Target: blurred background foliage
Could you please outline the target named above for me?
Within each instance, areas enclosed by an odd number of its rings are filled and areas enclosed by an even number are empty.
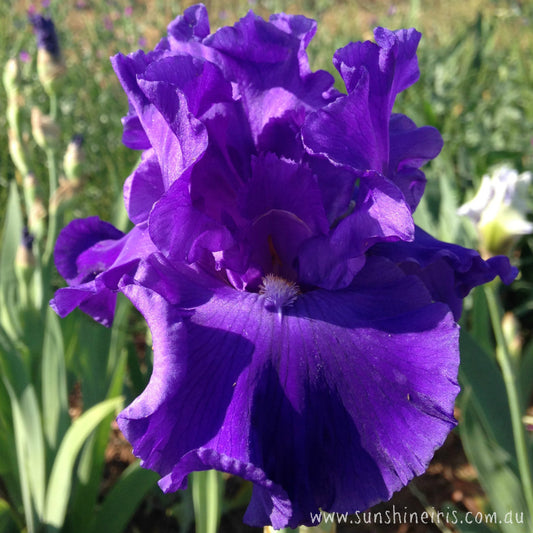
[[[442,240],[478,248],[477,234],[471,222],[457,216],[457,207],[475,195],[482,178],[495,164],[506,163],[520,172],[533,170],[533,3],[529,1],[465,0],[297,0],[289,2],[278,0],[206,1],[213,29],[232,23],[250,9],[265,17],[274,12],[302,13],[318,21],[318,31],[308,50],[313,69],[327,69],[335,75],[339,89],[343,87],[330,59],[335,50],[351,41],[370,39],[377,24],[393,29],[414,26],[424,34],[419,50],[421,80],[398,98],[395,110],[409,115],[418,124],[438,127],[446,142],[440,156],[425,168],[428,184],[425,197],[415,216],[418,223]],[[69,394],[54,407],[59,418],[57,440],[41,445],[44,478],[53,472],[54,455],[80,413],[101,406],[93,423],[98,429],[84,440],[81,454],[72,452],[71,469],[77,480],[66,496],[70,510],[62,524],[39,529],[40,508],[26,511],[26,502],[6,500],[6,483],[20,488],[17,474],[0,465],[0,531],[81,531],[79,524],[87,521],[83,531],[123,531],[141,499],[143,503],[126,531],[189,531],[196,517],[197,533],[214,533],[221,515],[223,531],[253,531],[242,525],[242,510],[249,497],[249,485],[210,474],[195,477],[192,491],[176,495],[162,495],[155,486],[156,477],[139,473],[134,464],[124,477],[123,467],[132,461],[129,450],[114,427],[110,433],[112,410],[121,404],[120,393],[128,403],[144,389],[151,371],[150,344],[143,324],[123,301],[113,331],[105,330],[77,311],[60,323],[43,311],[47,296],[62,283],[56,274],[48,272],[40,317],[26,318],[26,327],[42,327],[42,333],[23,350],[29,361],[28,384],[45,380],[39,358],[60,353],[64,362],[53,360],[56,381]],[[48,96],[37,81],[35,37],[28,22],[28,11],[47,13],[55,22],[66,67],[60,91],[58,120],[63,148],[75,133],[84,137],[83,184],[63,214],[64,221],[96,214],[123,227],[126,222],[121,202],[123,182],[137,162],[139,155],[121,145],[121,117],[127,112],[127,101],[109,62],[110,55],[152,48],[165,33],[166,25],[192,3],[167,0],[78,0],[32,3],[26,1],[0,3],[0,66],[13,57],[21,58],[21,135],[28,148],[36,177],[47,175],[47,159],[31,138],[30,109],[33,104],[48,112]],[[509,385],[498,353],[503,343],[513,347],[511,378],[519,381],[521,413],[532,415],[533,351],[533,236],[525,236],[511,249],[512,259],[522,272],[511,288],[493,290],[499,299],[491,316],[491,294],[478,290],[465,301],[462,377],[463,394],[458,404],[461,440],[474,469],[466,479],[484,487],[473,503],[446,495],[431,499],[429,490],[410,489],[420,508],[449,505],[462,511],[475,509],[504,511],[512,494],[516,509],[527,509],[520,480],[524,473],[520,470],[509,407]],[[9,156],[5,92],[0,91],[0,225],[4,227],[2,258],[15,251],[16,241],[6,244],[9,230],[20,231],[24,213],[17,207],[12,184],[22,181]],[[410,527],[400,531],[528,531],[529,525],[491,528],[481,525],[468,529],[450,526]],[[0,387],[0,423],[13,425],[15,417],[6,406],[17,397],[17,390]],[[0,351],[18,350],[0,330]],[[506,312],[510,326],[502,329],[493,315]],[[443,461],[444,466],[457,451],[457,434]],[[374,531],[364,527],[338,525],[340,531]],[[47,386],[35,385],[36,397],[45,398]],[[532,448],[531,432],[522,435],[529,454]],[[34,413],[24,402],[37,403],[25,397],[21,410]],[[38,183],[47,198],[47,179]],[[6,518],[9,505],[20,510]],[[101,514],[92,517],[95,505]]]

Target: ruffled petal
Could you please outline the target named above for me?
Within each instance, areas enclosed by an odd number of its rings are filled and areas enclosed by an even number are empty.
[[[51,307],[61,318],[65,317],[78,307],[96,321],[107,327],[111,326],[113,320],[116,304],[116,292],[110,291],[98,280],[93,281],[75,286],[62,288],[56,291],[54,297],[50,302]]]
[[[369,80],[367,71],[363,71],[358,83],[349,94],[340,97],[330,104],[308,115],[302,129],[302,136],[304,144],[310,154],[324,156],[334,165],[364,170],[371,169],[383,172],[387,169],[388,145],[388,139],[380,132],[375,130],[372,120],[373,111],[368,104],[369,92]]]
[[[311,74],[305,49],[316,29],[316,23],[302,16],[280,15],[272,17],[269,22],[250,12],[232,27],[224,27],[204,40],[204,44],[220,53],[220,62],[227,78],[235,82],[242,97],[248,114],[254,138],[258,138],[265,126],[271,119],[282,116],[289,110],[302,107],[309,109],[320,107],[331,98],[331,91],[334,81],[331,75],[323,70]]]
[[[186,9],[182,15],[178,17],[168,25],[168,36],[177,41],[200,41],[209,35],[210,29],[207,8],[201,4],[197,4]]]
[[[428,127],[417,128],[411,120],[402,115],[390,115],[397,94],[416,81],[419,75],[415,52],[421,35],[413,29],[394,32],[379,28],[375,32],[376,42],[352,43],[336,52],[334,61],[345,82],[348,92],[331,103],[308,116],[302,129],[302,136],[305,147],[310,154],[326,157],[332,164],[351,169],[357,173],[363,173],[369,170],[380,172],[399,187],[412,211],[416,208],[424,190],[425,176],[418,168],[437,155],[442,147],[442,138],[436,129]]]
[[[265,21],[251,12],[240,21],[211,35],[206,8],[197,4],[173,22],[153,52],[114,56],[113,65],[128,97],[129,111],[124,120],[124,142],[132,148],[145,150],[140,165],[125,182],[123,199],[135,227],[126,235],[95,217],[70,224],[59,236],[55,255],[58,269],[70,286],[59,290],[50,304],[62,317],[78,307],[106,325],[112,322],[117,292],[122,291],[146,317],[154,342],[154,371],[146,391],[120,414],[118,423],[145,467],[159,471],[164,492],[184,488],[190,472],[213,468],[249,479],[255,487],[244,519],[255,527],[270,524],[277,529],[312,523],[311,512],[358,512],[388,497],[423,470],[454,424],[453,405],[457,393],[458,327],[462,299],[472,287],[499,275],[509,283],[517,273],[502,256],[483,261],[475,251],[437,241],[414,226],[412,215],[426,186],[421,166],[439,153],[443,140],[434,128],[419,128],[405,115],[391,115],[396,96],[419,77],[416,50],[420,35],[414,30],[375,30],[376,43],[353,43],[335,53],[335,62],[349,93],[341,96],[333,87],[333,78],[325,72],[310,72],[306,49],[316,30],[316,23],[304,17],[280,14]]]
[[[203,275],[187,278],[187,296],[176,295],[172,304],[165,298],[166,286],[184,286],[184,276],[153,256],[122,289],[148,320],[154,341],[154,373],[148,389],[118,417],[120,427],[147,468],[156,469],[163,477],[160,484],[165,491],[183,488],[190,471],[214,468],[244,477],[254,483],[253,497],[244,519],[256,527],[270,522],[276,529],[311,523],[310,513],[319,511],[355,512],[386,498],[423,470],[453,425],[453,402],[457,393],[458,329],[445,305],[431,302],[430,295],[416,277],[405,276],[391,264],[376,261],[362,286],[339,292],[314,291],[300,295],[292,307],[283,309],[283,314],[270,311],[265,296],[237,291],[220,284],[206,283]],[[380,281],[374,271],[376,267],[386,268]],[[150,279],[158,279],[158,286],[149,287]],[[185,305],[197,300],[194,309]]]
[[[421,278],[430,291],[434,299],[445,303],[452,309],[457,320],[461,316],[463,298],[475,287],[488,282],[499,276],[505,284],[510,284],[518,274],[518,269],[510,265],[509,258],[502,256],[496,256],[484,261],[477,251],[437,240],[432,237],[420,228],[416,226],[415,239],[411,242],[402,242],[378,244],[368,252],[373,255],[386,257],[400,265],[405,272],[416,275]]]
[[[443,144],[442,138],[437,129],[428,126],[417,128],[414,122],[403,114],[392,114],[389,125],[390,145],[388,175],[393,183],[399,187],[413,212],[415,210],[421,198],[425,188],[426,179],[423,173],[418,169],[427,162],[435,158],[441,151]]]
[[[190,68],[193,59],[186,56],[167,58],[167,52],[145,54],[141,51],[129,56],[118,54],[112,58],[112,64],[148,138],[158,157],[166,189],[200,157],[207,147],[207,136],[204,125],[189,111],[187,96],[179,87],[172,83],[164,81],[156,82],[141,77],[149,69],[155,69],[154,63],[163,62],[159,69],[167,71],[170,77],[173,71],[172,66],[179,71],[183,70],[184,82],[194,75],[194,68]]]
[[[366,42],[353,42],[338,50],[334,55],[333,60],[345,83],[348,93],[352,92],[359,83],[363,72],[368,72],[370,83],[369,103],[373,111],[374,122],[377,129],[385,127],[392,110],[396,96],[418,80],[419,72],[416,51],[422,34],[412,28],[407,30],[391,31],[385,28],[377,27],[374,32],[376,43]]]

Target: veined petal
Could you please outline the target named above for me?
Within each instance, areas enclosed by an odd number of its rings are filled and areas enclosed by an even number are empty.
[[[124,184],[124,199],[134,228],[126,235],[96,218],[71,223],[58,238],[55,262],[70,286],[58,291],[51,305],[62,317],[77,306],[108,326],[112,320],[117,290],[123,292],[147,319],[153,337],[154,371],[146,391],[120,414],[118,423],[145,467],[159,471],[164,492],[184,488],[189,472],[214,468],[249,479],[255,488],[244,520],[255,526],[271,525],[276,529],[313,523],[311,513],[361,511],[386,498],[423,470],[452,427],[458,360],[458,318],[463,296],[473,287],[499,275],[508,283],[517,273],[503,257],[483,261],[476,252],[437,241],[414,227],[412,216],[423,192],[426,178],[419,167],[437,155],[443,142],[434,128],[419,128],[405,115],[391,115],[396,95],[419,78],[416,50],[420,34],[413,29],[396,31],[376,29],[376,43],[353,43],[337,51],[334,60],[349,94],[339,95],[328,72],[310,72],[306,49],[317,28],[314,20],[280,13],[265,21],[251,12],[240,21],[211,35],[206,8],[197,4],[173,22],[153,52],[114,56],[112,62],[130,103],[124,122],[124,143],[144,152],[141,163]]]
[[[263,295],[237,291],[221,284],[197,283],[198,297],[202,302],[192,308],[169,302],[148,280],[161,278],[148,273],[126,282],[122,290],[144,314],[151,328],[154,341],[154,372],[150,387],[119,416],[119,425],[146,467],[157,470],[163,477],[160,483],[165,492],[184,487],[190,471],[216,468],[253,481],[255,490],[245,520],[252,525],[272,524],[275,529],[311,523],[310,512],[326,511],[355,512],[387,498],[423,469],[454,424],[453,403],[457,393],[458,329],[445,305],[431,303],[429,294],[416,277],[407,277],[391,264],[392,273],[383,272],[384,281],[335,292],[319,290],[300,295],[291,307],[284,308],[281,313],[271,312]],[[184,278],[166,269],[167,283]],[[194,281],[189,277],[186,291],[194,294]],[[153,261],[140,269],[149,272],[156,265]]]

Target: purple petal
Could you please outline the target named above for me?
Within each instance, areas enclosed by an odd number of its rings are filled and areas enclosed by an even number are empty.
[[[152,146],[157,153],[166,188],[202,155],[207,145],[207,137],[204,126],[189,111],[187,97],[175,84],[163,81],[158,82],[142,79],[141,75],[146,71],[149,65],[152,70],[156,68],[157,58],[163,63],[159,66],[172,77],[172,64],[178,69],[192,62],[192,58],[187,57],[169,59],[165,57],[166,52],[145,54],[141,51],[129,56],[116,55],[112,59],[113,66]],[[193,71],[184,67],[184,80]]]
[[[327,106],[309,115],[302,129],[302,137],[305,146],[310,153],[317,155],[323,155],[336,166],[343,165],[357,169],[373,169],[382,172],[387,169],[388,141],[386,133],[375,130],[372,119],[373,110],[369,105],[369,80],[366,71],[361,75],[359,82],[348,95],[342,96]]]
[[[410,211],[400,190],[392,183],[376,173],[368,172],[361,181],[353,211],[343,218],[327,239],[323,237],[312,239],[305,243],[299,253],[299,279],[308,284],[332,290],[344,288],[350,284],[354,276],[365,263],[364,253],[375,243],[402,240],[411,241],[414,234],[414,225]]]
[[[77,307],[108,327],[113,319],[119,279],[124,275],[134,270],[140,259],[153,253],[155,249],[149,238],[147,230],[136,228],[125,235],[110,224],[102,221],[97,216],[73,221],[59,234],[55,249],[55,259],[58,270],[68,282],[69,286],[58,290],[49,305],[63,318]]]
[[[246,239],[252,250],[252,259],[264,273],[275,272],[289,279],[296,279],[294,260],[302,243],[313,236],[327,234],[329,229],[316,179],[309,169],[288,161],[280,160],[271,153],[254,160],[252,178],[244,189],[241,201],[241,212],[250,222],[246,232]]]
[[[359,178],[359,176],[349,169],[339,168],[333,165],[326,158],[310,157],[306,157],[305,160],[316,176],[321,193],[323,203],[327,216],[330,227],[334,226],[350,210],[350,202],[353,198],[356,188],[356,183]]]
[[[148,98],[171,123],[173,108],[169,106],[170,102],[166,101],[165,92],[178,89],[186,95],[188,110],[196,116],[199,116],[206,112],[214,103],[232,102],[232,88],[230,83],[225,80],[220,69],[215,65],[202,59],[185,56],[175,56],[171,57],[163,57],[157,61],[150,62],[142,74],[138,75],[138,84]]]
[[[99,219],[98,217],[94,216],[84,219],[78,219],[73,221],[62,230],[59,235],[55,246],[54,255],[56,267],[61,276],[65,278],[67,282],[76,281],[91,275],[93,264],[88,269],[83,265],[78,264],[78,258],[82,253],[91,248],[96,244],[103,241],[105,242],[116,241],[124,236],[124,234],[108,223]],[[111,264],[115,257],[102,258],[103,263]]]
[[[212,218],[193,206],[189,190],[189,180],[181,179],[176,181],[152,210],[149,221],[149,229],[152,240],[160,251],[172,262],[178,262],[185,261],[189,263],[195,262],[202,257],[203,251],[218,252],[231,248],[234,244],[233,238],[227,228]]]
[[[209,145],[203,157],[194,166],[191,171],[191,196],[194,202],[203,206],[203,210],[218,220],[222,220],[224,211],[234,218],[238,191],[249,178],[251,174],[251,157],[255,152],[249,127],[240,104],[236,102],[221,104],[212,107],[209,113],[203,116],[202,120],[207,130],[209,138]]]
[[[131,221],[135,224],[140,224],[146,221],[153,206],[162,196],[165,192],[165,186],[157,157],[151,149],[143,154],[143,159],[139,165],[134,171],[126,180],[124,186],[124,198],[125,206]]]
[[[375,31],[376,43],[352,43],[336,52],[334,61],[346,84],[348,95],[342,96],[308,117],[302,130],[304,144],[310,153],[325,156],[331,163],[363,171],[373,169],[394,180],[395,174],[401,173],[397,181],[413,211],[423,191],[424,176],[415,170],[440,152],[442,141],[437,131],[431,128],[417,129],[410,120],[402,116],[391,116],[392,107],[397,94],[416,81],[419,74],[416,55],[420,34],[414,30],[403,30],[395,32],[379,28]]]
[[[382,272],[385,282],[367,283],[375,275],[373,269],[364,286],[339,292],[315,291],[299,296],[293,307],[285,309],[282,317],[268,309],[264,296],[237,291],[217,284],[207,287],[201,275],[196,285],[190,275],[185,285],[182,274],[161,265],[153,256],[122,289],[148,320],[154,340],[154,373],[148,389],[118,417],[120,427],[147,468],[156,469],[163,477],[160,483],[165,492],[185,487],[188,472],[214,468],[244,477],[254,482],[254,492],[245,520],[252,525],[272,524],[276,529],[310,523],[310,513],[319,511],[355,512],[386,498],[423,470],[453,425],[453,402],[457,393],[458,329],[444,305],[431,303],[429,294],[415,277],[406,277],[389,265],[393,272]],[[193,309],[170,303],[161,295],[163,274],[169,287],[187,286],[184,301],[203,301]],[[158,288],[145,286],[157,278]]]
[[[133,150],[143,150],[151,148],[150,142],[134,109],[130,109],[126,116],[122,118],[123,130],[123,134],[122,141],[124,145]]]
[[[421,37],[420,33],[413,29],[401,30],[394,32],[384,28],[376,28],[374,32],[376,43],[366,42],[351,43],[337,51],[334,56],[334,63],[344,80],[348,93],[352,92],[359,83],[363,72],[368,72],[370,81],[370,104],[376,115],[376,125],[379,129],[378,121],[382,121],[390,116],[396,96],[418,80],[419,72],[416,54],[417,47]]]
[[[178,16],[174,21],[170,23],[167,29],[169,36],[178,41],[185,41],[196,40],[200,41],[209,35],[210,31],[207,8],[203,4],[198,4],[190,7],[185,10],[182,16]]]
[[[96,321],[107,327],[111,326],[114,315],[116,303],[116,293],[109,290],[95,279],[93,281],[73,287],[68,287],[57,290],[53,298],[50,302],[51,307],[61,318],[65,317],[78,307]]]
[[[422,166],[427,162],[435,158],[440,152],[443,145],[443,141],[439,132],[434,128],[428,126],[417,128],[414,122],[404,115],[398,114],[392,114],[389,125],[390,129],[390,144],[389,165],[391,172],[395,171],[399,171],[406,167],[418,168]]]
[[[270,22],[265,21],[260,17],[250,12],[232,27],[222,28],[205,40],[204,44],[220,53],[222,67],[227,78],[237,83],[247,111],[255,139],[271,119],[283,116],[288,110],[301,108],[312,109],[323,106],[331,97],[330,92],[334,81],[329,73],[322,71],[311,73],[305,49],[316,29],[316,22],[301,16],[280,15],[272,17]]]
[[[384,256],[400,265],[405,272],[419,276],[429,289],[434,299],[445,303],[452,309],[457,320],[461,316],[463,298],[476,286],[489,282],[498,276],[507,284],[511,283],[518,274],[518,269],[511,266],[508,258],[503,256],[492,257],[486,261],[482,259],[477,251],[452,244],[438,241],[416,226],[415,239],[411,242],[402,242],[378,244],[369,251],[373,255]]]
[[[443,144],[442,136],[435,128],[429,127],[417,128],[413,121],[404,115],[393,114],[389,123],[390,141],[389,165],[387,174],[390,178],[402,191],[412,211],[416,208],[424,191],[426,180],[424,174],[417,169],[440,154]]]

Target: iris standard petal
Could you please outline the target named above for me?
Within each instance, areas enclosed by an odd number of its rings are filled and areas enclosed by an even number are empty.
[[[111,59],[114,68],[149,140],[157,155],[166,187],[172,183],[200,157],[207,147],[207,137],[204,126],[189,110],[187,96],[179,87],[163,81],[159,82],[143,80],[141,76],[152,63],[161,60],[168,71],[171,67],[165,59],[167,52],[145,54],[140,51],[129,56],[118,54]],[[174,58],[176,68],[182,63],[191,63],[193,58],[185,57],[182,62],[179,58]],[[190,72],[187,68],[186,73]]]
[[[353,42],[335,52],[333,60],[334,64],[339,71],[345,83],[348,93],[352,92],[359,83],[360,77],[364,71],[368,72],[370,83],[369,95],[370,105],[374,111],[373,115],[376,128],[385,127],[396,97],[401,92],[417,81],[419,77],[418,63],[416,53],[421,34],[412,28],[407,30],[391,31],[385,28],[377,27],[374,32],[376,43],[366,42]]]
[[[168,25],[168,34],[174,39],[178,41],[192,41],[196,40],[200,41],[209,35],[210,29],[207,8],[201,4],[197,4],[186,9],[182,15],[178,17]]]
[[[304,144],[310,154],[324,156],[334,165],[364,170],[371,169],[384,172],[387,167],[387,157],[388,139],[382,136],[382,132],[375,131],[372,120],[372,111],[368,104],[369,92],[369,80],[367,71],[363,71],[358,83],[348,95],[343,95],[333,102],[311,114],[307,117],[302,129],[302,136]]]
[[[245,230],[245,239],[252,251],[252,258],[263,273],[274,272],[294,281],[297,277],[295,261],[301,245],[304,241],[316,235],[326,235],[329,228],[316,178],[309,169],[290,161],[279,159],[271,153],[254,159],[251,179],[242,190],[240,201],[240,212],[248,221]]]
[[[266,124],[273,118],[281,117],[287,110],[300,108],[313,109],[321,106],[332,98],[331,93],[334,80],[330,74],[324,71],[311,72],[309,66],[305,49],[314,32],[315,22],[302,16],[282,15],[267,21],[250,12],[232,27],[222,28],[204,40],[205,45],[219,52],[221,65],[227,78],[235,82],[242,97],[248,114],[254,138],[258,138]]]
[[[414,122],[403,114],[392,114],[389,124],[390,148],[387,175],[401,190],[412,211],[416,209],[425,188],[426,180],[425,175],[418,169],[427,162],[435,158],[441,151],[443,143],[440,133],[434,128],[426,126],[417,128]]]
[[[131,105],[128,114],[121,119],[123,126],[123,132],[122,141],[124,145],[133,150],[144,150],[152,148],[150,142],[135,110]]]
[[[149,221],[149,231],[154,244],[173,262],[184,262],[191,263],[200,259],[204,250],[211,252],[219,252],[229,249],[235,244],[230,232],[224,225],[195,207],[192,202],[189,190],[189,180],[182,178],[173,184],[167,192],[152,210]]]

